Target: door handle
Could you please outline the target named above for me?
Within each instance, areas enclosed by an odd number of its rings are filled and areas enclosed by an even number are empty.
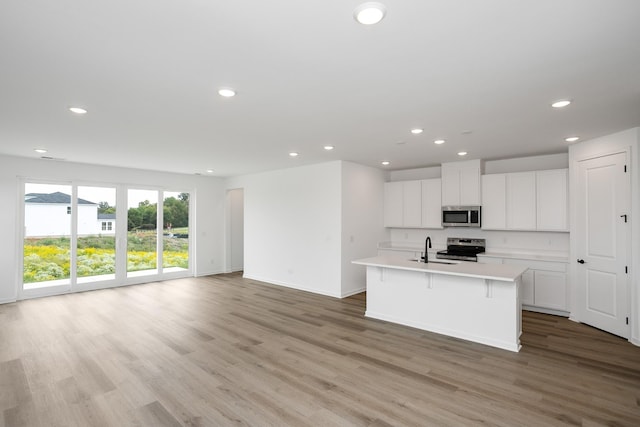
[[[577,259],[577,262],[581,264],[585,264],[585,261],[582,259]]]

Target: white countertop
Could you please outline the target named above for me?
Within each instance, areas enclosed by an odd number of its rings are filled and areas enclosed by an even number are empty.
[[[530,253],[522,252],[524,253],[514,252],[498,252],[489,251],[477,255],[480,257],[504,258],[513,259],[518,259],[538,261],[544,261],[565,263],[569,263],[568,254],[540,253]]]
[[[527,270],[527,268],[515,265],[493,264],[488,264],[472,262],[462,262],[455,264],[444,264],[432,262],[426,263],[422,263],[405,259],[395,256],[379,256],[352,261],[352,263],[360,265],[388,268],[437,274],[467,277],[492,280],[513,282]]]

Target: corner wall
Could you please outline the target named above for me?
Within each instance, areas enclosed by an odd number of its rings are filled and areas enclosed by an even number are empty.
[[[244,277],[252,279],[335,297],[341,297],[340,281],[341,233],[341,161],[324,163],[226,179],[226,189],[244,188]]]
[[[376,256],[378,243],[388,239],[388,233],[383,225],[383,212],[385,171],[349,162],[342,162],[342,217],[341,296],[344,297],[366,291],[366,269],[361,266],[352,264],[352,260]]]

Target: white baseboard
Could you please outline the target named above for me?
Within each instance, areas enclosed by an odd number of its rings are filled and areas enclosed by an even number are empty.
[[[262,277],[248,275],[246,274],[242,277],[252,280],[254,280],[274,285],[281,286],[294,289],[335,298],[342,298],[341,295],[306,287],[291,283],[283,282]]]

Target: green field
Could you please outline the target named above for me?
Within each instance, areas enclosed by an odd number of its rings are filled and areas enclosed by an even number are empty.
[[[23,283],[30,283],[70,278],[70,239],[66,237],[57,238],[26,238],[24,242],[24,260]],[[77,260],[77,277],[85,277],[109,274],[115,274],[115,236],[88,236],[78,238]],[[131,272],[157,268],[156,261],[156,231],[134,231],[128,233],[127,250],[127,270]],[[163,268],[173,267],[188,268],[188,239],[165,236],[163,240]],[[188,234],[188,229],[172,229],[173,233]]]

